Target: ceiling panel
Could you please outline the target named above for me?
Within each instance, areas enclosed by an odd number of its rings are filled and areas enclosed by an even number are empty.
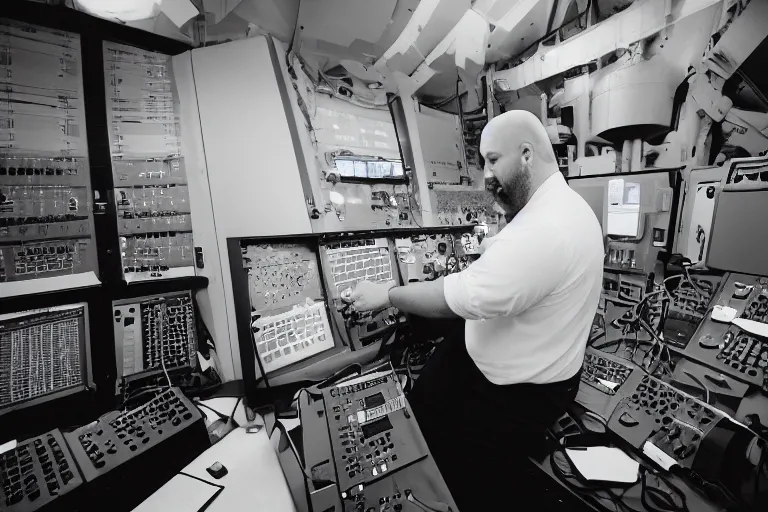
[[[303,26],[302,37],[317,39],[341,46],[349,47],[356,39],[372,43],[378,42],[382,36],[393,15],[397,0],[376,0],[375,2],[355,0],[315,0],[301,3],[299,22]]]

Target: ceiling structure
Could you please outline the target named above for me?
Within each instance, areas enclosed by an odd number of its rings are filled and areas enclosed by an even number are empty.
[[[480,79],[486,64],[496,62],[502,67],[519,62],[536,52],[541,44],[545,45],[568,38],[587,27],[589,7],[590,23],[601,21],[629,7],[636,0],[57,0],[70,7],[89,11],[95,3],[100,6],[135,4],[147,5],[151,15],[145,19],[119,20],[125,24],[195,44],[208,45],[268,33],[291,47],[314,77],[353,80],[352,90],[381,89],[380,93],[397,90],[392,76],[398,73],[411,77],[417,96],[426,103],[444,103],[459,92],[466,97],[464,108],[475,108],[481,101]]]

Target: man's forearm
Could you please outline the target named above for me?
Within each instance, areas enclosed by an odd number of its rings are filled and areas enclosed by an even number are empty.
[[[455,318],[457,316],[449,307],[445,299],[443,284],[443,277],[434,281],[414,283],[410,283],[405,286],[396,287],[389,290],[389,296],[391,304],[395,307],[404,312],[420,316],[431,318]]]

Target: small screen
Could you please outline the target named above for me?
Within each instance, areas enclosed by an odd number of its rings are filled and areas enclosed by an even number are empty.
[[[381,433],[392,429],[393,427],[387,416],[385,416],[368,424],[361,426],[364,438],[368,439],[377,435]]]
[[[634,238],[638,237],[640,226],[640,184],[627,182],[622,179],[614,179],[609,181],[608,198],[608,203],[607,234],[610,235]]]
[[[365,408],[368,409],[380,406],[385,404],[386,402],[382,393],[377,393],[364,399],[365,404]]]

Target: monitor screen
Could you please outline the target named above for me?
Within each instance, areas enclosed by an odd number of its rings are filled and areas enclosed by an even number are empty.
[[[608,182],[608,209],[606,234],[620,237],[637,238],[640,233],[641,220],[640,201],[640,184],[620,179],[613,179]]]
[[[352,290],[360,282],[366,280],[383,282],[395,279],[393,272],[389,241],[385,238],[362,238],[358,239],[344,239],[327,243],[321,247],[329,266],[328,270],[332,280],[329,284],[331,295],[335,298],[340,298],[345,290]]]
[[[241,246],[244,267],[247,271],[251,316],[251,327],[257,353],[265,372],[269,373],[294,363],[302,361],[334,347],[334,339],[330,328],[319,268],[316,249],[308,244],[287,244],[250,244]]]
[[[0,414],[83,390],[91,383],[89,346],[87,340],[87,304],[73,304],[61,306],[0,315]]]

